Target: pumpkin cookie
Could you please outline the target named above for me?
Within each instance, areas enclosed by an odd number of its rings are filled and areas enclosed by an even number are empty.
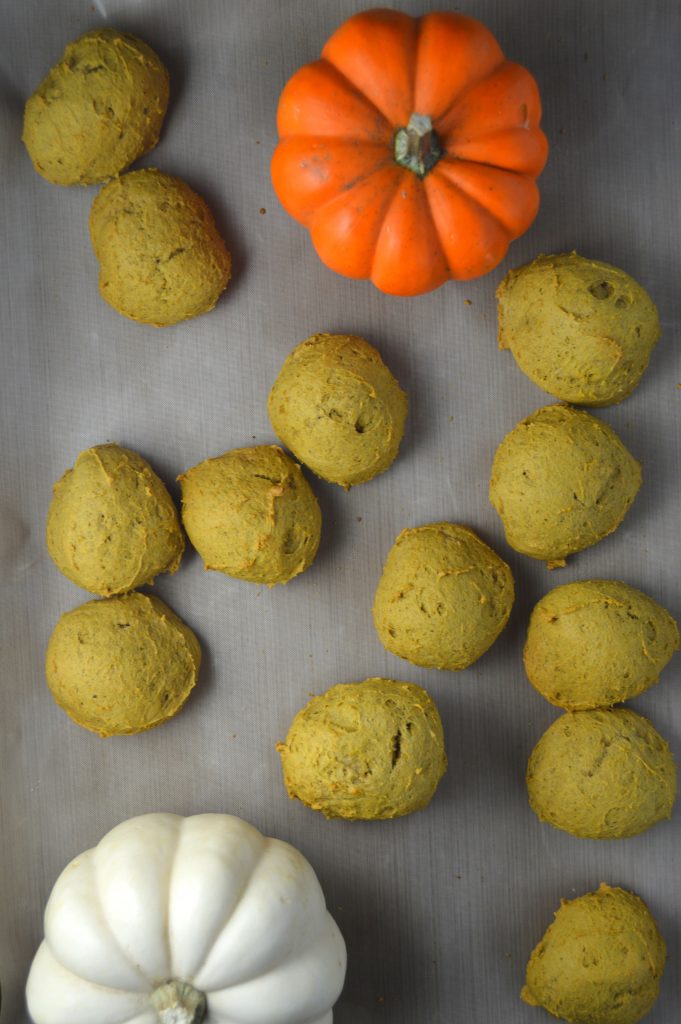
[[[621,401],[634,390],[647,366],[660,332],[658,312],[648,293],[631,277],[623,271],[606,263],[584,258],[574,252],[555,256],[540,256],[531,263],[509,272],[497,289],[500,349],[510,349],[521,370],[542,389],[567,402],[591,406],[605,406]]]
[[[533,1006],[541,1006],[555,1017],[577,1024],[635,1024],[650,1011],[658,996],[661,978],[665,967],[666,947],[655,921],[643,900],[629,892],[602,883],[598,890],[569,901],[562,901],[552,923],[533,952],[527,967],[526,984],[521,994],[524,1001]]]
[[[418,666],[455,670],[464,669],[481,657],[494,642],[507,623],[514,600],[514,586],[512,574],[507,564],[470,529],[451,523],[438,523],[402,530],[389,554],[376,592],[373,608],[374,623],[384,648]]]
[[[176,714],[186,701],[197,680],[201,657],[200,645],[193,632],[158,598],[139,593],[88,602],[62,616],[52,633],[46,653],[46,672],[48,684],[56,701],[76,723],[104,737],[142,732],[164,722]]]
[[[316,499],[300,468],[276,445],[231,450],[201,463],[179,477],[182,489],[182,517],[189,539],[202,557],[205,567],[241,579],[270,586],[287,582],[310,566],[316,554],[321,534],[321,513]]]
[[[25,106],[23,139],[35,168],[46,180],[59,185],[90,184],[104,181],[118,174],[157,144],[168,104],[169,92],[168,72],[154,51],[137,37],[110,29],[100,29],[85,34],[67,46],[59,63],[52,68]]]
[[[615,839],[638,835],[659,821],[670,818],[676,795],[676,768],[669,747],[647,719],[627,709],[597,709],[564,714],[548,728],[532,752],[527,769],[527,785],[530,804],[539,819],[580,838]]]
[[[321,478],[346,488],[368,481],[388,468],[397,456],[407,413],[407,398],[373,346],[360,337],[328,334],[317,334],[298,345],[286,360],[269,395],[268,410],[275,433],[297,458]]]
[[[230,279],[231,259],[210,210],[202,198],[181,180],[154,169],[145,169],[128,173],[108,183],[95,199],[90,213],[89,226],[93,248],[100,265],[99,288],[103,299],[121,314],[131,319],[156,326],[167,326],[211,311]]]
[[[165,486],[145,460],[135,452],[115,444],[104,444],[81,452],[74,465],[55,485],[47,519],[46,537],[49,554],[61,572],[78,585],[93,593],[105,596],[122,593],[152,582],[159,573],[177,571],[184,548],[184,540],[175,506]]]
[[[673,617],[652,598],[622,582],[611,580],[586,580],[554,588],[537,603],[531,615],[524,652],[525,670],[532,685],[551,703],[569,710],[582,710],[613,705],[635,697],[657,682],[660,673],[679,646],[679,632]]]
[[[421,809],[429,803],[447,766],[441,720],[435,705],[425,690],[418,686],[382,678],[371,678],[361,683],[341,684],[314,698],[294,718],[285,742],[276,747],[281,755],[285,784],[290,796],[331,818],[337,817],[368,820],[394,818]]]
[[[519,552],[549,562],[550,567],[563,564],[566,557],[598,542],[619,526],[641,486],[641,467],[610,427],[590,414],[564,405],[553,405],[542,408],[519,423],[503,440],[494,457],[489,490],[490,500],[502,519],[508,544]]]

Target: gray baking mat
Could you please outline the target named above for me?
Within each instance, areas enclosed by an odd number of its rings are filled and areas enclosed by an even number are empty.
[[[616,576],[649,592],[679,617],[679,479],[679,170],[681,158],[678,82],[681,20],[676,2],[470,0],[456,7],[485,21],[510,57],[526,65],[540,82],[551,154],[540,184],[543,202],[537,222],[492,275],[414,299],[387,298],[368,284],[341,279],[318,262],[305,231],[281,210],[268,177],[279,91],[298,65],[315,58],[333,28],[364,5],[348,0],[195,0],[191,2],[0,2],[0,307],[2,350],[0,571],[1,685],[0,973],[3,1023],[24,1022],[23,985],[41,934],[41,910],[60,868],[122,819],[150,810],[233,812],[299,847],[313,863],[349,947],[348,980],[336,1012],[336,1024],[532,1024],[549,1018],[519,1002],[526,960],[561,899],[606,882],[633,889],[647,900],[669,945],[669,964],[650,1024],[677,1024],[681,1002],[681,812],[643,836],[622,842],[583,842],[539,824],[527,805],[523,774],[528,753],[556,712],[535,693],[522,673],[521,650],[529,609],[550,586],[580,578]],[[43,676],[44,646],[58,615],[88,598],[53,568],[42,541],[51,484],[86,446],[113,439],[142,452],[166,481],[205,457],[239,445],[274,441],[266,413],[266,395],[285,356],[298,341],[321,330],[357,332],[376,344],[411,398],[411,413],[402,453],[389,473],[348,493],[312,479],[324,516],[324,537],[316,565],[289,585],[271,591],[205,572],[190,551],[177,575],[160,579],[155,590],[196,630],[204,646],[205,666],[196,692],[176,720],[145,735],[103,741],[72,724],[50,697]],[[602,414],[644,464],[645,484],[622,529],[554,574],[509,550],[486,493],[494,447],[517,421],[548,401],[496,346],[494,289],[506,270],[538,254],[571,249],[621,265],[649,289],[660,308],[664,334],[635,396]],[[214,313],[162,332],[128,322],[101,302],[86,220],[95,189],[52,187],[33,172],[20,140],[22,104],[70,39],[101,23],[136,32],[156,48],[171,70],[172,104],[161,143],[144,162],[182,176],[208,199],[234,254],[235,278]],[[285,796],[275,745],[310,692],[380,673],[426,685],[444,716],[450,767],[429,809],[385,824],[328,822]],[[384,557],[402,527],[444,518],[470,525],[510,562],[519,596],[508,628],[486,657],[459,675],[418,670],[384,652],[374,632],[369,609]],[[681,753],[678,657],[657,687],[635,703]],[[421,14],[429,3],[397,2],[399,9]]]

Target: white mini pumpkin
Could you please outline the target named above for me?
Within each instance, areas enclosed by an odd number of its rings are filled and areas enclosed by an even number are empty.
[[[108,832],[96,847],[75,858],[63,871],[54,886],[45,910],[45,937],[33,961],[27,984],[28,1011],[37,1024],[331,1024],[333,1006],[343,986],[347,954],[341,933],[326,908],[322,890],[310,863],[291,845],[265,836],[240,818],[222,814],[204,814],[185,818],[165,812],[132,818]]]

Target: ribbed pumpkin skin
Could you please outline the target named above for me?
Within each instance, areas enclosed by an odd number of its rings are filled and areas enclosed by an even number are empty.
[[[370,279],[382,292],[412,296],[435,289],[451,278],[470,279],[485,274],[501,262],[510,241],[526,231],[537,213],[539,198],[535,180],[546,163],[548,144],[539,127],[541,107],[537,84],[525,68],[506,60],[492,33],[476,20],[456,13],[435,12],[416,19],[395,10],[371,10],[351,17],[327,40],[320,59],[299,69],[285,86],[279,101],[277,120],[280,141],[273,156],[271,172],[275,190],[286,211],[308,228],[318,255],[327,266],[345,276]],[[443,155],[423,177],[397,163],[394,153],[396,131],[407,126],[413,114],[429,116]]]
[[[33,1024],[198,1024],[333,1024],[332,1007],[342,989],[346,963],[345,942],[325,906],[323,893],[310,863],[290,844],[264,836],[245,821],[228,814],[200,814],[184,818],[169,813],[152,813],[133,818],[115,827],[93,848],[73,859],[59,876],[45,909],[45,937],[35,956],[27,983],[27,1005]],[[184,987],[205,1000],[205,1015],[190,1015]],[[174,989],[174,1008],[159,1013],[159,989]]]

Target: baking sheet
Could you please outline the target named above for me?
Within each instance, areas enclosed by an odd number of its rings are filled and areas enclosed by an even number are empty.
[[[341,279],[319,263],[303,229],[284,215],[271,189],[268,171],[279,91],[295,68],[317,56],[325,39],[343,19],[366,5],[351,0],[23,1],[0,0],[0,336],[2,340],[0,482],[1,721],[0,730],[0,974],[3,1022],[24,1022],[23,989],[49,890],[65,862],[130,815],[156,810],[233,812],[299,847],[313,863],[349,947],[348,981],[336,1011],[336,1024],[531,1023],[550,1018],[518,1001],[526,960],[561,899],[607,882],[634,889],[649,902],[668,944],[669,962],[651,1024],[676,1023],[681,1005],[681,813],[639,838],[617,842],[583,842],[539,824],[528,807],[523,773],[529,751],[557,713],[534,692],[522,672],[521,650],[529,609],[548,588],[580,578],[617,576],[651,593],[679,617],[680,362],[678,362],[681,127],[678,110],[679,9],[673,1],[570,0],[566,2],[471,0],[456,7],[481,19],[495,32],[508,56],[526,65],[540,82],[552,155],[540,182],[543,204],[536,224],[490,276],[411,300],[385,297],[368,284]],[[167,482],[201,459],[236,446],[273,441],[265,399],[282,361],[297,341],[321,330],[357,332],[375,343],[411,398],[411,414],[401,455],[389,473],[348,493],[313,480],[325,516],[322,546],[314,568],[284,588],[271,591],[205,572],[190,551],[177,575],[159,579],[155,590],[198,632],[206,656],[198,689],[176,720],[143,736],[102,740],[73,725],[51,700],[43,678],[43,649],[59,614],[89,598],[54,569],[43,546],[43,526],[52,483],[85,447],[114,439],[143,453]],[[645,484],[621,530],[555,574],[509,550],[486,494],[494,447],[517,421],[548,401],[496,347],[494,288],[507,269],[540,253],[573,249],[621,265],[649,288],[660,309],[664,333],[641,386],[622,406],[600,412],[643,463]],[[209,200],[234,256],[235,276],[218,308],[209,315],[161,332],[126,321],[101,302],[86,219],[96,189],[59,189],[37,177],[19,140],[23,102],[70,39],[102,23],[140,34],[158,51],[171,70],[172,104],[159,148],[142,162],[182,176]],[[275,745],[310,692],[372,675],[409,679],[428,687],[444,719],[450,767],[429,809],[385,824],[330,822],[285,797]],[[384,557],[401,527],[446,518],[473,526],[512,565],[519,594],[509,627],[485,658],[459,675],[420,670],[385,653],[374,632],[369,611]],[[633,704],[658,726],[681,758],[681,713],[677,657],[659,686]],[[445,5],[398,1],[393,6],[414,14]]]

